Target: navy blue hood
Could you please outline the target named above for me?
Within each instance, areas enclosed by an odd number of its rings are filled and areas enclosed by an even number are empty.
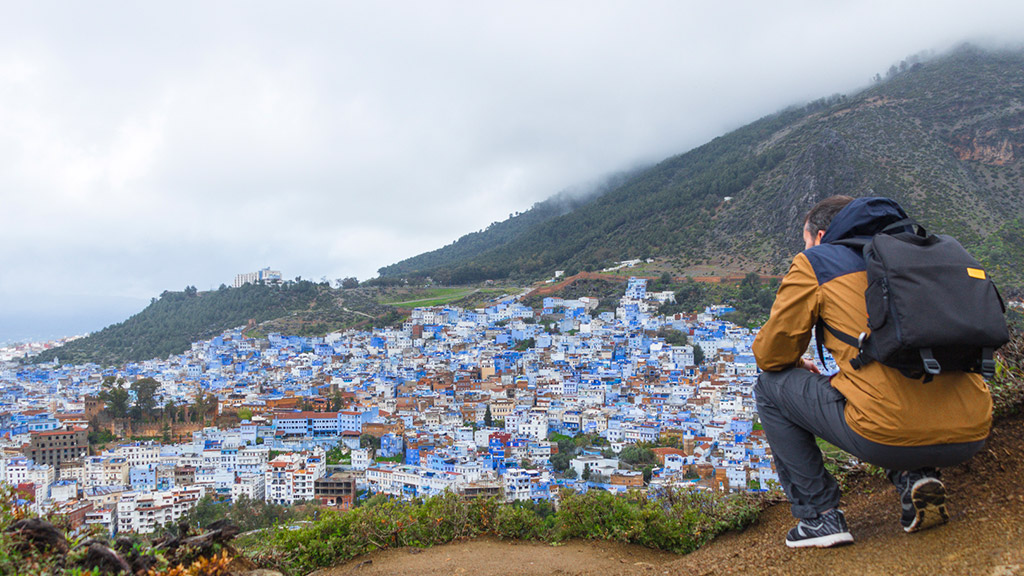
[[[846,238],[873,236],[890,224],[908,217],[902,208],[893,200],[880,197],[866,197],[853,200],[834,217],[821,241],[820,245],[807,249],[803,253],[811,264],[820,285],[843,275],[865,271],[865,264],[860,250],[831,243]]]
[[[907,218],[906,213],[894,200],[882,197],[865,197],[853,200],[834,217],[821,241],[824,244],[846,238],[851,238],[861,236],[873,236],[892,223]]]

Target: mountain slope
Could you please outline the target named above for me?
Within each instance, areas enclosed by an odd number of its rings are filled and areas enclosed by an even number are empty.
[[[535,205],[525,212],[511,216],[505,221],[493,223],[485,229],[465,235],[449,245],[399,262],[378,270],[382,276],[420,275],[423,270],[442,269],[453,261],[471,261],[499,250],[504,246],[519,240],[547,222],[574,211],[600,195],[617,188],[629,180],[633,172],[623,172],[612,176],[591,189],[583,191],[565,191]],[[444,278],[445,283],[472,282],[483,277],[479,271],[470,267],[454,277],[448,276]]]
[[[725,264],[763,273],[783,273],[793,253],[802,247],[797,231],[803,214],[814,202],[832,194],[892,196],[929,229],[955,235],[987,260],[998,280],[1024,286],[1024,275],[1014,263],[1024,262],[1024,247],[1018,241],[1024,220],[1024,52],[988,52],[965,46],[949,55],[925,63],[918,62],[852,97],[836,96],[769,116],[632,176],[604,194],[559,216],[524,213],[514,231],[499,224],[472,236],[472,252],[457,249],[465,238],[450,246],[379,270],[382,276],[430,276],[445,283],[508,277],[536,277],[560,269],[596,269],[617,259],[655,257],[678,270],[701,263]]]

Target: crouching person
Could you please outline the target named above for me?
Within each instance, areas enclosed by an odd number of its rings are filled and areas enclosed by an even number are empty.
[[[826,332],[824,342],[841,370],[830,377],[821,374],[812,360],[802,358],[818,320],[849,335],[868,331],[864,293],[867,286],[864,260],[858,250],[829,242],[845,238],[871,236],[907,214],[890,199],[835,196],[816,204],[806,216],[803,232],[806,249],[795,257],[779,289],[768,320],[753,343],[753,351],[762,372],[754,389],[758,412],[773,455],[779,479],[791,503],[791,510],[798,522],[785,538],[788,547],[824,547],[853,542],[840,506],[840,488],[825,468],[814,437],[819,437],[866,462],[885,468],[900,497],[900,523],[907,533],[947,522],[946,493],[937,469],[962,463],[979,451],[991,429],[992,396],[980,374],[944,371],[926,383],[876,361],[854,370],[850,364],[859,350]]]

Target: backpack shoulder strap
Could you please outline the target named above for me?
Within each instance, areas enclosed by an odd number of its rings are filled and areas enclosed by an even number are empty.
[[[859,350],[861,348],[859,339],[837,329],[827,323],[820,317],[815,327],[815,337],[819,358],[823,366],[825,365],[823,350],[824,332],[827,331],[842,342]],[[862,363],[859,353],[857,357],[850,362],[854,369],[858,369]]]

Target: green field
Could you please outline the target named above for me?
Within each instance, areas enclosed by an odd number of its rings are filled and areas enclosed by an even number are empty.
[[[420,289],[403,294],[386,296],[381,302],[382,304],[405,307],[414,306],[422,307],[442,305],[468,296],[478,291],[474,288],[456,287],[444,287],[438,288]]]
[[[494,299],[506,294],[515,294],[517,288],[499,287],[478,288],[470,287],[437,287],[435,288],[418,288],[405,290],[395,293],[389,293],[381,295],[378,300],[381,304],[405,308],[440,306],[448,304],[455,304],[464,308],[473,308],[482,306]]]

